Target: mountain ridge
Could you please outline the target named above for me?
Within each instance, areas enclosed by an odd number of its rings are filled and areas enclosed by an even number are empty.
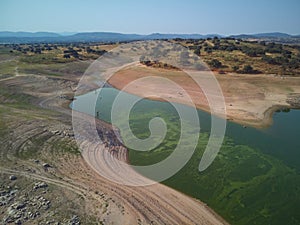
[[[34,37],[61,37],[61,35],[57,33],[51,32],[28,32],[20,31],[16,32],[8,31],[0,31],[0,37],[23,37],[27,38]]]
[[[22,32],[0,31],[0,43],[22,43],[45,42],[106,42],[126,41],[141,40],[170,39],[180,38],[183,39],[203,39],[217,37],[224,37],[245,39],[254,38],[252,39],[269,38],[277,39],[288,38],[299,38],[300,35],[291,35],[286,33],[276,32],[267,33],[247,34],[230,35],[208,34],[189,34],[155,33],[143,35],[144,34],[129,34],[114,32],[79,32],[74,34],[66,35],[62,35],[58,33],[50,32]]]

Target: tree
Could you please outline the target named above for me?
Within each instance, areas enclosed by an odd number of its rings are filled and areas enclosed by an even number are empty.
[[[288,64],[288,67],[292,69],[298,69],[300,66],[300,61],[297,59],[291,59]]]
[[[34,53],[35,51],[35,54],[41,54],[41,49],[35,49]]]
[[[201,46],[197,46],[197,47],[194,51],[195,54],[199,56],[200,56],[201,52]]]
[[[266,46],[266,42],[264,41],[260,41],[260,45],[265,46]]]
[[[77,51],[75,50],[74,49],[71,53],[71,55],[75,58],[79,58],[79,55]]]
[[[261,48],[250,48],[246,46],[243,46],[241,49],[241,51],[247,55],[248,56],[252,57],[256,57],[256,56],[265,54],[264,50]]]
[[[220,60],[214,59],[210,61],[209,64],[211,66],[214,68],[221,68],[223,66],[221,62],[219,61]]]
[[[219,38],[215,36],[212,41],[215,45],[216,44],[220,43],[220,39]]]
[[[244,73],[249,73],[250,74],[254,72],[254,71],[251,65],[245,65],[242,71]]]
[[[70,55],[68,54],[64,54],[64,56],[63,57],[67,59],[68,58],[70,58]]]
[[[232,70],[235,72],[237,72],[239,70],[239,66],[232,66]]]
[[[284,49],[283,51],[283,47],[282,44],[276,44],[272,42],[273,43],[268,43],[266,48],[265,51],[269,53],[283,53]]]
[[[205,51],[208,53],[212,53],[212,48],[210,47],[205,47],[204,50]]]
[[[283,57],[281,56],[273,57],[275,58],[268,56],[263,56],[262,59],[264,61],[268,63],[268,64],[279,65],[283,65],[289,62],[288,58]]]

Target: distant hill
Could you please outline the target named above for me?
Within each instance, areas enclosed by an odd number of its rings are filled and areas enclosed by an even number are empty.
[[[144,35],[132,34],[126,34],[110,32],[86,32],[84,33],[79,33],[69,36],[68,36],[65,38],[69,40],[90,41],[121,41],[134,40],[138,40],[143,39]]]
[[[229,37],[238,38],[244,39],[253,38],[290,38],[297,37],[297,36],[293,36],[285,33],[275,32],[271,32],[273,33],[266,33],[250,34],[246,34],[232,35]],[[298,36],[299,37],[299,34]]]
[[[203,39],[216,37],[225,37],[217,34],[209,34],[205,35],[197,34],[169,34],[155,33],[147,35],[133,34],[127,34],[111,32],[96,32],[70,33],[63,33],[63,35],[55,33],[49,32],[14,32],[4,31],[0,33],[0,43],[18,43],[53,42],[109,42],[124,41],[143,40],[166,39],[172,39],[176,38],[187,39]],[[272,33],[248,34],[231,35],[227,37],[243,39],[255,38],[258,39],[270,38],[271,39],[296,38],[300,38],[300,36],[294,36],[283,33],[276,32]]]
[[[211,38],[216,36],[218,37],[222,37],[221,35],[215,34],[202,35],[200,34],[169,34],[153,33],[154,34],[147,35],[143,38],[148,39],[172,39],[176,38],[187,39],[198,39]]]
[[[176,38],[189,39],[201,39],[209,37],[213,37],[216,36],[221,37],[220,35],[214,34],[209,35],[193,34],[169,34],[155,33],[147,35],[131,34],[116,33],[110,32],[95,32],[89,33],[85,32],[87,33],[78,33],[74,35],[67,37],[67,39],[71,40],[92,41],[121,41],[140,40],[144,40],[165,39],[172,39]]]
[[[237,35],[231,35],[229,36],[230,38],[243,39],[255,38],[255,36],[250,34],[241,34]]]
[[[73,35],[79,32],[61,32],[57,34],[60,34],[58,35],[64,36],[68,36]]]
[[[48,32],[17,32],[3,31],[1,32],[0,33],[0,37],[11,37],[26,38],[30,38],[47,37],[58,37],[62,36],[56,33]]]
[[[264,33],[254,34],[255,37],[268,38],[289,38],[293,36],[285,33],[276,32],[272,32],[274,33]]]

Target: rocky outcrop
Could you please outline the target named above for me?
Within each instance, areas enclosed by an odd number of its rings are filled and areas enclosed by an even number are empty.
[[[294,94],[290,94],[286,101],[288,102],[286,103],[289,103],[291,107],[296,108],[300,108],[300,93],[292,93]]]

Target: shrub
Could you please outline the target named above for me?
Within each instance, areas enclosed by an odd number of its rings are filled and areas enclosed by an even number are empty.
[[[221,62],[219,60],[215,59],[214,59],[212,60],[208,63],[208,64],[214,68],[221,68],[223,66]]]
[[[243,71],[239,71],[242,73],[249,74],[256,74],[261,72],[257,70],[256,69],[255,71],[251,65],[245,65],[242,70]]]

